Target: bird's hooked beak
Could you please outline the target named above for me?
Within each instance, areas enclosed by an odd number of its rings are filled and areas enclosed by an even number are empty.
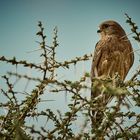
[[[100,29],[96,31],[98,32],[96,33],[101,33],[103,31]]]

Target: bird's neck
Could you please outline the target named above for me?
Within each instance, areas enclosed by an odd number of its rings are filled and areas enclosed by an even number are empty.
[[[112,35],[105,35],[101,36],[102,41],[103,40],[107,40],[110,39],[119,40],[126,39],[126,37],[121,36],[114,34],[110,34]]]

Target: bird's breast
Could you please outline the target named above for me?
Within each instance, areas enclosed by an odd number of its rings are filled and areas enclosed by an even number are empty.
[[[98,74],[99,76],[104,75],[112,77],[115,73],[119,73],[119,75],[123,76],[121,77],[123,80],[126,74],[125,65],[126,65],[126,61],[129,61],[129,58],[128,58],[126,53],[128,49],[129,45],[130,47],[129,41],[128,43],[120,40],[121,39],[115,38],[105,38],[105,40],[102,40],[99,45],[101,53],[100,61],[99,61],[97,66]]]

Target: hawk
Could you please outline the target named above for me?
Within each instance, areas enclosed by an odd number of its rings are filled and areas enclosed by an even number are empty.
[[[95,78],[109,78],[107,77],[113,78],[115,75],[117,73],[122,81],[124,80],[132,65],[133,65],[134,57],[133,50],[130,42],[124,30],[121,26],[120,24],[115,21],[111,20],[109,20],[100,24],[99,29],[97,32],[100,33],[101,37],[101,38],[97,44],[96,44],[94,53],[93,58],[91,69],[91,80],[93,80]],[[91,96],[93,99],[101,94],[98,90],[94,89],[93,91],[91,88]],[[109,97],[106,95],[104,95],[103,102],[101,102],[101,104],[103,103],[107,104],[109,102],[107,101]],[[92,86],[94,83],[93,81]]]

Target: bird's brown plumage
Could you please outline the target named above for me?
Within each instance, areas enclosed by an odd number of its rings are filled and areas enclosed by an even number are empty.
[[[103,76],[108,77],[113,77],[115,73],[118,73],[122,81],[123,80],[124,80],[128,72],[132,65],[134,60],[134,56],[133,51],[131,44],[126,35],[124,30],[123,29],[117,22],[113,21],[105,21],[100,25],[100,29],[99,31],[101,34],[101,38],[97,44],[95,48],[95,50],[92,63],[91,74],[91,78]]]
[[[112,78],[117,72],[121,80],[124,80],[128,72],[132,65],[134,60],[134,56],[132,47],[130,42],[127,37],[125,32],[121,26],[116,22],[111,20],[110,20],[102,23],[99,27],[98,33],[100,33],[101,37],[101,38],[97,44],[96,45],[93,58],[91,70],[91,80],[96,77],[102,77],[106,78],[108,77]],[[97,97],[100,93],[99,91],[93,91],[92,89],[91,93],[91,97],[93,98]],[[103,99],[107,100],[108,96],[104,95],[107,96]],[[107,103],[107,101],[104,101],[104,103]]]

